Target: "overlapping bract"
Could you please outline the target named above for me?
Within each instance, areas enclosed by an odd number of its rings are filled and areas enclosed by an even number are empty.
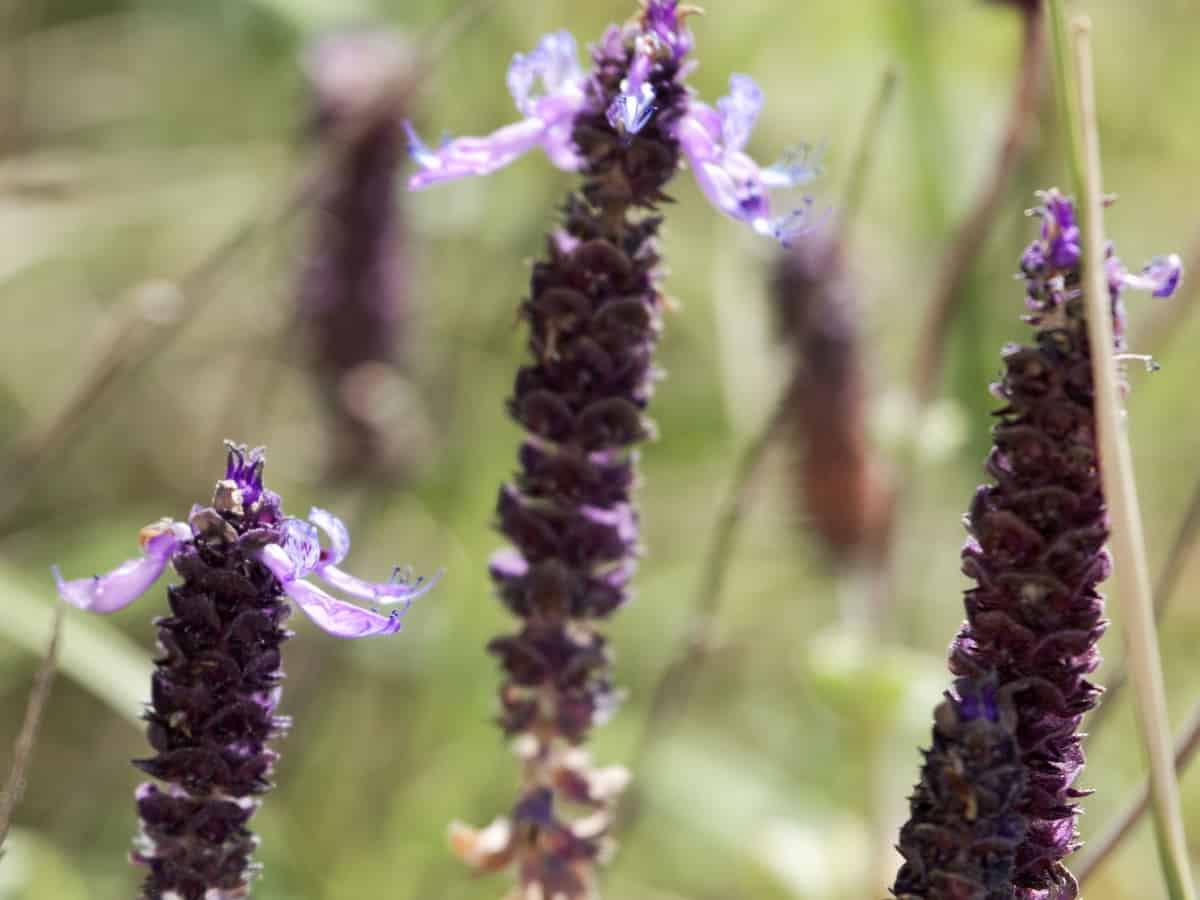
[[[1054,189],[1041,195],[1039,236],[1024,253],[1021,264],[1026,283],[1027,322],[1036,329],[1032,345],[1009,345],[1003,352],[1004,376],[992,390],[1002,401],[986,468],[993,482],[979,488],[964,519],[969,535],[962,553],[963,572],[976,583],[965,595],[967,618],[950,649],[950,669],[959,679],[990,680],[1016,711],[1012,729],[1020,754],[1023,788],[1013,807],[1023,822],[1023,835],[1011,863],[1012,892],[994,895],[1017,900],[1072,900],[1078,887],[1062,860],[1076,848],[1077,800],[1086,794],[1073,786],[1085,763],[1078,730],[1083,715],[1095,705],[1101,690],[1087,679],[1100,662],[1096,644],[1106,625],[1097,586],[1109,573],[1107,514],[1098,465],[1091,356],[1080,284],[1081,251],[1073,204]],[[1109,249],[1106,262],[1116,346],[1094,352],[1112,353],[1122,348],[1124,316],[1120,294],[1128,286],[1166,297],[1180,281],[1178,257],[1164,257],[1134,276],[1127,272]],[[926,771],[913,803],[913,818],[900,843],[910,870],[930,867],[930,845],[911,839],[930,812],[916,800],[931,790]],[[970,896],[928,883],[922,892],[901,879],[895,888],[905,896],[942,900]],[[954,858],[974,865],[976,851],[960,841]]]
[[[289,726],[287,719],[274,715],[280,693],[282,644],[288,637],[289,596],[325,631],[344,638],[396,632],[406,605],[432,585],[396,580],[377,585],[348,575],[338,567],[350,545],[343,523],[325,511],[314,509],[308,523],[284,516],[278,496],[262,486],[262,452],[231,446],[225,478],[218,482],[211,506],[194,507],[186,524],[165,520],[142,531],[145,556],[125,563],[109,575],[58,583],[64,600],[91,612],[110,613],[131,603],[152,585],[170,562],[183,581],[167,588],[170,614],[157,619],[159,647],[145,719],[153,755],[134,764],[165,785],[142,785],[136,796],[143,832],[132,858],[149,869],[142,895],[147,900],[205,900],[214,896],[241,896],[254,873],[250,859],[256,840],[247,826],[261,795],[271,787],[269,780],[277,755],[267,744]],[[404,604],[387,615],[334,598],[302,578],[314,572],[345,592],[373,602]],[[330,549],[319,546],[317,527],[329,533]]]

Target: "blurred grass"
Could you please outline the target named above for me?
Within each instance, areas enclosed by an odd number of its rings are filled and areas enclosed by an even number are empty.
[[[497,898],[502,882],[469,879],[445,851],[445,823],[456,817],[483,824],[510,805],[517,771],[490,719],[497,676],[482,644],[511,623],[490,594],[484,563],[499,541],[489,528],[497,485],[511,472],[518,433],[502,410],[524,342],[513,316],[542,233],[571,179],[532,157],[493,177],[399,200],[414,227],[412,375],[429,416],[430,462],[406,488],[391,486],[355,533],[354,570],[382,574],[396,561],[450,571],[396,640],[355,646],[331,640],[297,620],[283,707],[296,721],[261,816],[262,900],[356,900],[363,896]],[[783,454],[773,456],[741,539],[714,653],[685,722],[645,765],[646,821],[612,866],[608,895],[616,900],[847,898],[876,894],[895,863],[872,844],[868,785],[883,785],[898,823],[940,688],[944,649],[960,620],[959,517],[979,477],[988,373],[996,373],[1001,343],[1022,337],[1020,289],[1009,278],[1028,233],[1032,189],[1063,179],[1049,118],[971,281],[970,322],[943,393],[970,430],[925,459],[898,535],[897,646],[876,652],[836,632],[837,594],[791,497]],[[340,19],[374,19],[416,33],[450,14],[450,0],[188,2],[39,0],[5,23],[1,58],[0,114],[0,450],[50,411],[76,380],[104,314],[139,283],[183,271],[278,190],[295,159],[303,105],[294,57],[309,34]],[[729,71],[753,72],[769,101],[751,149],[764,158],[796,140],[829,141],[827,186],[841,183],[863,112],[888,61],[901,65],[901,110],[882,141],[853,256],[868,317],[878,397],[898,397],[941,250],[991,157],[1016,57],[1017,23],[1010,11],[973,2],[925,4],[919,21],[892,0],[807,5],[751,0],[693,21],[702,65],[693,81],[708,100],[723,92]],[[282,341],[302,227],[273,234],[237,264],[181,339],[90,413],[89,426],[35,480],[16,527],[0,544],[0,748],[12,745],[35,657],[21,635],[35,635],[51,597],[50,562],[72,575],[106,568],[133,552],[138,527],[206,496],[219,469],[223,434],[271,447],[269,478],[294,513],[315,502],[352,518],[366,507],[367,492],[319,483],[325,440],[316,395],[293,348]],[[592,742],[600,762],[620,762],[632,748],[650,688],[685,622],[701,551],[735,453],[760,422],[784,373],[762,294],[769,248],[711,212],[685,174],[676,181],[664,247],[679,311],[668,318],[655,411],[662,438],[645,450],[641,497],[646,547],[636,601],[611,623],[626,707]],[[129,725],[138,713],[161,592],[106,621],[68,621],[63,667],[0,882],[0,898],[131,897],[137,876],[126,863],[141,734]],[[1200,81],[1200,21],[1185,0],[1134,4],[1095,0],[1094,15],[1108,187],[1124,195],[1108,220],[1126,262],[1177,249],[1195,233],[1192,87]],[[509,56],[552,28],[568,27],[584,41],[629,13],[630,3],[501,2],[441,60],[414,115],[425,132],[482,133],[513,118],[502,75]],[[1135,371],[1130,420],[1154,560],[1160,561],[1200,466],[1200,423],[1189,414],[1200,367],[1193,319],[1149,378]],[[1141,777],[1142,763],[1126,708],[1091,745],[1084,836],[1097,832]],[[1163,634],[1172,709],[1180,716],[1200,686],[1191,655],[1200,615],[1186,599],[1200,575],[1193,562]],[[1145,897],[1153,843],[1142,833],[1097,878],[1088,893],[1116,900]],[[1200,777],[1183,783],[1191,832],[1200,835]],[[269,403],[248,395],[246,384],[276,385]]]

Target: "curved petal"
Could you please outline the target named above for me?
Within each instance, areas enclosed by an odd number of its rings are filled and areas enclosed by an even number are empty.
[[[1169,298],[1176,290],[1181,282],[1183,271],[1182,261],[1177,254],[1153,258],[1149,264],[1144,267],[1140,275],[1126,274],[1123,280],[1125,285],[1134,289],[1147,291],[1157,298]]]
[[[313,524],[290,517],[284,524],[282,549],[293,565],[290,578],[301,578],[312,572],[320,562],[321,550],[317,529]]]
[[[67,581],[63,579],[58,566],[51,567],[59,595],[66,602],[82,610],[102,614],[113,613],[131,604],[148,590],[160,577],[172,555],[182,542],[178,528],[169,528],[145,540],[146,556],[125,561],[106,575]]]
[[[544,36],[529,54],[515,54],[507,72],[507,84],[516,106],[525,116],[535,115],[538,102],[546,96],[556,94],[575,87],[582,83],[584,75],[579,63],[575,40],[569,31],[562,30]],[[535,84],[539,79],[545,92],[541,97],[532,96]]]
[[[336,637],[354,638],[395,633],[401,629],[401,611],[395,610],[386,616],[334,598],[316,586],[294,578],[292,560],[280,546],[271,544],[262,550],[260,559],[278,580],[286,593],[319,628]]]
[[[727,151],[740,151],[745,147],[763,106],[763,94],[761,89],[750,75],[732,74],[729,80],[730,93],[717,101],[716,105],[721,123],[722,142]]]
[[[402,577],[402,570],[396,570],[389,581],[380,583],[367,581],[350,574],[333,565],[319,565],[317,571],[318,575],[332,586],[352,596],[374,603],[404,603],[406,608],[413,601],[433,588],[443,573],[441,569],[429,578],[420,577],[411,582],[406,577]]]
[[[328,558],[323,552],[321,562],[327,565],[336,565],[341,563],[349,552],[351,542],[348,530],[344,523],[330,512],[313,506],[309,513],[308,520],[327,534],[330,540],[330,548]]]
[[[541,143],[547,129],[546,123],[538,118],[531,118],[505,126],[485,137],[463,137],[448,142],[434,151],[422,142],[408,122],[403,123],[409,139],[409,151],[422,170],[409,177],[409,190],[420,190],[440,182],[471,176],[486,175],[506,166]]]

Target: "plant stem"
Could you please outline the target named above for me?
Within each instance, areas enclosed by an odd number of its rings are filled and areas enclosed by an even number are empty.
[[[783,393],[762,429],[745,447],[735,465],[734,472],[720,506],[705,556],[705,563],[695,595],[696,601],[689,614],[689,622],[667,667],[655,686],[641,732],[631,757],[630,766],[638,771],[654,744],[685,709],[696,677],[712,642],[712,633],[737,535],[756,475],[767,450],[790,412],[791,387]]]
[[[840,226],[840,233],[843,241],[850,242],[852,228],[859,214],[878,146],[878,136],[895,95],[899,77],[897,67],[891,63],[884,71],[876,95],[865,120],[863,132],[858,142],[857,151],[851,164],[845,189]]]
[[[1156,624],[1161,621],[1185,569],[1185,565],[1200,533],[1200,481],[1198,481],[1181,524],[1170,549],[1154,590],[1154,609]],[[1112,668],[1105,680],[1105,692],[1101,703],[1088,719],[1088,741],[1094,740],[1104,723],[1110,719],[1115,700],[1128,680],[1128,668],[1127,659],[1123,657]]]
[[[936,290],[924,319],[913,371],[913,389],[920,410],[929,404],[937,388],[952,324],[967,294],[965,287],[968,275],[1003,205],[1008,184],[1025,151],[1036,115],[1043,77],[1045,50],[1044,12],[1039,4],[1023,13],[1023,31],[1021,57],[1002,141],[988,180],[954,237],[942,261]]]
[[[1084,242],[1084,286],[1095,395],[1101,473],[1111,521],[1111,543],[1120,594],[1126,609],[1128,648],[1143,738],[1148,757],[1162,868],[1170,896],[1176,900],[1195,900],[1180,800],[1172,762],[1165,691],[1154,620],[1153,600],[1129,442],[1122,428],[1118,376],[1112,350],[1114,345],[1111,304],[1104,263],[1105,249],[1100,152],[1094,90],[1089,21],[1080,18],[1073,23],[1073,45],[1080,130],[1076,147],[1082,150],[1080,203]]]
[[[1080,883],[1085,882],[1104,862],[1129,834],[1149,807],[1151,787],[1148,778],[1137,794],[1111,822],[1100,837],[1088,842],[1086,850],[1077,868],[1077,876]],[[1200,747],[1200,703],[1193,709],[1183,730],[1175,744],[1174,763],[1177,772],[1184,772]]]
[[[1078,114],[1071,59],[1071,46],[1065,9],[1065,0],[1047,0],[1050,13],[1056,93],[1061,118],[1070,192],[1079,196],[1083,183],[1082,158],[1078,135]]]
[[[63,621],[63,611],[60,604],[54,613],[49,644],[36,674],[29,698],[22,727],[15,743],[13,761],[8,779],[0,796],[0,856],[10,828],[12,816],[23,792],[26,770],[31,760],[41,720],[49,697],[57,662],[57,656]]]

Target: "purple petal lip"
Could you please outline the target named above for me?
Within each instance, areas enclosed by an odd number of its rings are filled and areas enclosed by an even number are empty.
[[[763,93],[749,76],[735,74],[730,77],[730,94],[717,102],[716,109],[694,101],[675,127],[675,135],[703,194],[720,212],[751,226],[756,233],[774,238],[786,246],[796,237],[815,228],[811,212],[811,198],[806,198],[803,205],[779,216],[772,212],[768,190],[794,187],[811,179],[817,170],[797,152],[772,167],[762,168],[743,151],[762,107]]]
[[[506,166],[535,147],[541,146],[555,166],[570,171],[578,170],[582,162],[574,150],[570,137],[572,122],[585,104],[585,75],[578,62],[574,39],[567,31],[560,31],[544,37],[530,54],[516,54],[508,70],[507,83],[515,104],[524,118],[483,137],[464,137],[446,142],[435,151],[422,141],[408,121],[404,123],[410,153],[421,169],[408,180],[409,190],[421,190],[439,182],[471,176],[486,175]],[[542,93],[535,93],[534,88],[540,82]]]
[[[145,593],[159,579],[177,548],[192,538],[190,529],[184,524],[165,520],[142,530],[140,538],[145,555],[139,558],[127,560],[105,575],[67,581],[63,579],[57,566],[51,567],[59,595],[65,602],[82,610],[102,614],[109,614],[125,608]]]
[[[353,638],[396,633],[401,629],[401,612],[397,610],[385,615],[336,599],[317,587],[294,577],[294,562],[284,549],[277,545],[269,545],[259,553],[259,558],[278,580],[286,593],[309,617],[321,629],[336,637]]]
[[[1167,298],[1173,295],[1181,282],[1183,273],[1182,261],[1177,254],[1154,258],[1138,276],[1127,275],[1123,281],[1126,285],[1135,289],[1150,291],[1155,298]]]

